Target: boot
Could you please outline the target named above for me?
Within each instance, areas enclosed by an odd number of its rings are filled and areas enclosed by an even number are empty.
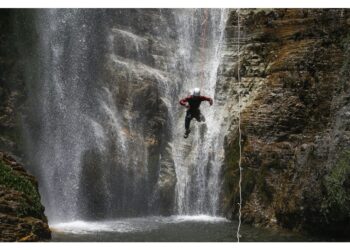
[[[189,129],[187,129],[184,135],[184,138],[187,138],[190,133],[191,130]]]

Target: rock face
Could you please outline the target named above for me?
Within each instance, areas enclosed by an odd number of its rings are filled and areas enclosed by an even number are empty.
[[[122,130],[119,135],[124,141],[114,146],[119,148],[121,144],[125,146],[124,158],[120,157],[117,162],[123,161],[123,166],[119,169],[122,173],[127,165],[129,169],[119,182],[132,183],[137,186],[137,191],[133,194],[136,204],[129,206],[141,208],[133,215],[148,214],[154,214],[171,215],[174,210],[174,197],[176,180],[175,169],[169,142],[171,134],[169,119],[170,114],[166,103],[168,99],[166,87],[170,82],[174,82],[174,73],[169,65],[174,53],[175,43],[174,17],[170,10],[148,9],[126,9],[107,12],[111,17],[109,52],[108,50],[104,77],[112,100],[119,115],[118,120]],[[119,194],[120,197],[131,194],[132,190],[128,193]],[[136,188],[131,186],[130,190]]]
[[[0,65],[1,69],[0,76],[0,241],[42,241],[49,240],[51,235],[44,212],[44,207],[41,205],[37,182],[33,175],[28,174],[21,164],[20,164],[5,151],[22,158],[21,149],[21,142],[20,111],[24,100],[25,94],[23,78],[23,73],[21,65],[23,61],[16,47],[17,35],[14,31],[14,12],[10,10],[2,10],[0,20]]]
[[[237,12],[232,12],[227,28],[227,50],[232,52],[223,60],[223,78],[232,92],[234,98],[238,98],[238,83],[235,77],[239,69],[242,79],[242,87],[240,91],[242,102],[241,124],[242,132],[242,174],[243,178],[242,189],[243,202],[242,217],[244,222],[265,227],[280,227],[337,237],[348,236],[350,226],[349,193],[350,173],[349,150],[349,77],[349,22],[350,12],[341,10],[279,9],[275,10],[244,10],[240,12],[241,31],[240,66],[232,64],[233,59],[237,59],[237,52],[233,53],[237,37]],[[237,122],[237,105],[232,110],[232,123],[226,143],[225,178],[225,212],[231,219],[236,217],[239,208],[233,204],[239,203],[238,180],[239,176],[238,167],[239,152]]]
[[[16,37],[13,33],[13,13],[8,10],[1,10],[0,27],[0,68],[2,69],[0,73],[0,150],[9,151],[19,153],[19,140],[20,130],[18,124],[19,123],[18,108],[19,104],[23,101],[23,97],[24,89],[19,68],[20,66],[18,54],[15,48],[15,43]]]
[[[43,241],[51,239],[51,233],[47,223],[47,219],[44,213],[44,208],[40,202],[40,197],[37,183],[34,177],[26,172],[21,164],[20,164],[13,158],[7,154],[0,152],[0,241]]]

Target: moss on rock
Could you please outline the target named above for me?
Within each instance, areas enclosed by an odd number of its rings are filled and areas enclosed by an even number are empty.
[[[339,225],[347,225],[349,228],[350,206],[350,151],[348,150],[343,152],[334,167],[330,170],[329,174],[325,176],[323,183],[325,190],[325,194],[323,202],[321,206],[321,210],[322,214],[326,217],[326,222],[335,222]]]
[[[21,192],[25,195],[25,199],[21,199],[22,206],[17,212],[17,216],[23,217],[29,215],[33,216],[40,218],[42,213],[43,208],[40,202],[40,198],[36,188],[29,180],[15,173],[15,171],[4,162],[5,161],[0,160],[0,184],[8,188]]]
[[[40,202],[40,195],[38,191],[37,183],[34,177],[26,172],[21,164],[9,155],[0,151],[0,241],[41,241],[50,239],[51,235],[47,222],[47,218],[44,214],[44,208]]]

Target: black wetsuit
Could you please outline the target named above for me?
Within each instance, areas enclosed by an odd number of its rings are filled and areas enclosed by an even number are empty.
[[[185,127],[186,131],[188,131],[190,127],[190,123],[193,118],[194,118],[199,122],[205,119],[201,113],[199,108],[202,101],[208,101],[212,106],[213,101],[210,97],[202,96],[194,96],[192,95],[180,100],[180,104],[183,106],[189,107],[186,113],[185,122]],[[188,103],[188,105],[185,104]]]

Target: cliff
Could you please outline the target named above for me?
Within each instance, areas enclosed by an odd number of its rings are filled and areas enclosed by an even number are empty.
[[[242,38],[240,52],[241,63],[240,67],[232,61],[237,58],[237,13],[232,11],[227,27],[226,56],[223,61],[221,79],[230,91],[233,98],[237,100],[239,92],[242,98],[242,111],[241,116],[242,140],[242,194],[243,198],[242,217],[244,222],[264,227],[280,227],[317,234],[347,238],[350,227],[349,193],[350,173],[349,150],[349,83],[348,72],[350,11],[345,10],[311,9],[278,9],[276,10],[241,10],[240,15]],[[238,105],[231,107],[231,127],[225,146],[226,151],[224,175],[225,181],[224,210],[230,218],[237,218],[239,197],[238,180],[239,176],[238,165],[239,152],[237,123]],[[238,90],[237,70],[241,71],[242,89]]]
[[[0,65],[1,69],[0,76],[0,241],[42,241],[50,239],[50,232],[44,212],[44,208],[40,202],[40,195],[38,189],[38,184],[34,176],[27,173],[22,164],[15,160],[11,155],[17,155],[16,159],[22,157],[20,148],[22,144],[21,139],[20,112],[23,102],[25,94],[21,64],[23,62],[16,46],[16,35],[14,32],[14,11],[2,10],[0,21]]]
[[[0,152],[0,241],[40,241],[49,240],[51,237],[51,233],[47,223],[47,219],[44,213],[44,208],[40,202],[40,196],[38,190],[38,184],[34,177],[26,172],[21,164],[18,163],[14,158],[7,154]]]
[[[24,85],[21,75],[19,55],[15,45],[16,36],[14,34],[13,29],[14,21],[13,16],[14,18],[13,12],[6,10],[1,10],[0,27],[0,68],[2,69],[0,73],[0,150],[2,150],[19,153],[20,131],[19,125],[19,114],[17,109],[23,101]]]

